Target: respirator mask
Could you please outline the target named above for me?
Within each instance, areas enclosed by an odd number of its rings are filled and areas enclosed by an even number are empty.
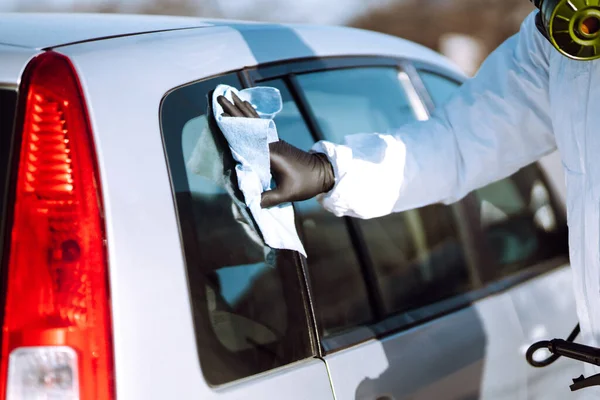
[[[600,58],[600,0],[530,0],[539,11],[536,17],[536,25],[540,31],[560,53],[572,59],[584,61]]]

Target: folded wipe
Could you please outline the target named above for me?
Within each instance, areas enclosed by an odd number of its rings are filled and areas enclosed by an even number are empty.
[[[267,245],[273,248],[295,250],[306,256],[305,250],[299,238],[295,227],[293,206],[289,203],[263,210],[260,205],[261,193],[271,189],[271,178],[269,154],[269,143],[279,141],[273,117],[282,110],[282,102],[280,92],[276,88],[266,87],[259,87],[238,91],[229,85],[218,85],[213,94],[212,104],[216,121],[227,141],[232,152],[233,158],[237,161],[236,172],[238,180],[238,185],[244,196],[244,200],[255,220],[262,234]],[[250,102],[256,109],[261,118],[222,117],[223,109],[217,101],[218,96],[224,95],[233,104],[232,93],[234,93],[242,100]]]

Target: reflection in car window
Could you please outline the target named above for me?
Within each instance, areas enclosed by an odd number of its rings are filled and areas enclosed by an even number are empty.
[[[309,336],[308,318],[304,303],[297,255],[290,251],[278,251],[265,246],[250,214],[243,202],[243,196],[237,188],[235,165],[225,140],[211,118],[207,118],[208,94],[220,83],[240,87],[239,81],[234,75],[181,87],[166,96],[161,111],[162,128],[174,191],[187,268],[199,356],[203,372],[208,382],[215,385],[246,377],[305,358],[313,356]]]
[[[560,222],[552,201],[551,194],[537,165],[533,164],[521,170],[512,176],[475,191],[480,219],[480,225],[494,263],[493,278],[500,278],[526,268],[557,257],[568,257],[567,245],[568,241],[564,224]]]
[[[550,192],[537,165],[533,163],[510,177],[491,184],[474,192],[478,206],[481,230],[488,246],[488,253],[495,264],[488,279],[498,279],[544,261],[559,257],[567,257],[567,244],[566,227],[558,219],[558,214],[554,208]],[[420,71],[420,76],[437,108],[450,99],[460,83],[431,72]]]
[[[449,100],[460,85],[460,83],[431,72],[425,71],[420,71],[419,73],[422,81],[436,107],[439,107],[443,105]]]
[[[283,106],[281,112],[276,115],[275,121],[279,138],[300,149],[307,151],[313,146],[314,141],[308,128],[300,113],[300,112],[285,83],[281,79],[261,83],[262,86],[268,86],[277,88],[281,94]]]
[[[356,221],[366,244],[370,261],[375,273],[384,308],[380,314],[385,316],[422,307],[470,290],[473,286],[453,212],[450,207],[435,205],[374,219]],[[399,80],[397,68],[361,68],[321,72],[298,76],[298,80],[312,111],[317,117],[317,121],[327,140],[340,143],[346,135],[361,132],[392,133],[403,125],[417,120]]]
[[[343,144],[345,136],[358,133],[391,133],[400,126],[415,120],[415,116],[399,80],[398,76],[399,72],[396,68],[388,67],[368,67],[328,71],[298,75],[298,81],[306,97],[308,104],[327,140]]]
[[[315,314],[324,336],[371,321],[372,315],[365,286],[357,256],[348,232],[345,220],[335,216],[321,207],[315,198],[306,201],[294,203],[300,232],[308,255],[307,262],[315,304]],[[310,150],[314,142],[310,132],[303,119],[284,82],[279,79],[260,84],[279,88],[283,101],[283,109],[275,119],[279,137],[291,144],[306,151]]]
[[[447,206],[433,205],[416,210],[412,210],[375,219],[359,221],[375,269],[385,309],[385,316],[423,307],[445,299],[471,290],[473,286],[452,209]]]

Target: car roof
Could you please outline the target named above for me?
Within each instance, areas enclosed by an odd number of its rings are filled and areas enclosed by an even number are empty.
[[[200,29],[208,34],[211,30],[220,32],[226,27],[241,34],[259,62],[299,58],[316,55],[320,57],[347,55],[389,56],[419,60],[438,65],[462,75],[458,68],[446,58],[432,50],[410,41],[384,34],[347,27],[293,24],[279,24],[187,17],[123,14],[48,13],[0,13],[0,44],[40,50],[113,38],[160,32]]]
[[[170,30],[196,28],[210,26],[212,25],[197,18],[166,16],[122,14],[46,13],[0,13],[0,43],[15,46],[30,48],[41,49],[59,46],[66,44],[111,37]]]

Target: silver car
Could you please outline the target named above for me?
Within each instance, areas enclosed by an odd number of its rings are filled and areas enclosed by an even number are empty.
[[[362,132],[390,133],[407,123],[430,118],[466,78],[455,66],[439,54],[403,39],[349,28],[203,20],[190,18],[101,15],[0,14],[0,102],[1,316],[0,399],[374,399],[568,399],[570,380],[581,373],[581,365],[564,359],[545,369],[530,368],[523,354],[535,340],[566,336],[576,322],[567,252],[567,230],[559,176],[546,173],[556,160],[530,165],[510,177],[475,191],[453,206],[436,205],[371,220],[335,218],[312,200],[294,204],[298,229],[309,256],[267,248],[236,184],[235,165],[226,142],[212,119],[209,99],[218,83],[243,88],[261,85],[279,88],[285,106],[275,120],[281,139],[307,150],[319,139],[341,142],[345,135]]]

